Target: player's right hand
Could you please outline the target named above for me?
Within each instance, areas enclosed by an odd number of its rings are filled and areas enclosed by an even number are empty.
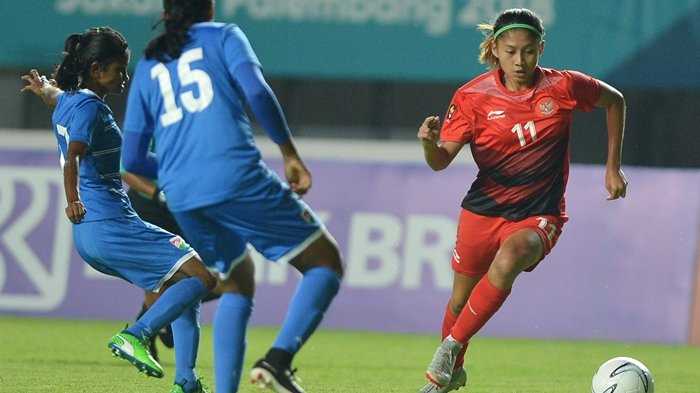
[[[312,182],[311,174],[299,157],[286,157],[284,161],[285,173],[286,178],[291,190],[301,196],[307,193],[310,188],[311,188]]]
[[[425,119],[419,128],[417,135],[418,139],[424,144],[430,144],[434,145],[438,143],[439,139],[440,125],[440,120],[439,116],[430,116]]]
[[[69,203],[65,210],[67,216],[70,221],[75,224],[79,223],[82,220],[86,213],[86,210],[81,200],[77,200]]]
[[[607,200],[615,200],[619,198],[624,198],[626,197],[628,185],[629,183],[623,171],[619,168],[615,169],[610,168],[606,168],[605,175],[605,186],[608,193]]]
[[[36,69],[32,69],[29,73],[21,76],[21,79],[28,83],[19,91],[23,92],[26,91],[30,91],[38,96],[42,96],[42,89],[47,85],[55,86],[55,80],[49,80],[44,76],[39,74]]]

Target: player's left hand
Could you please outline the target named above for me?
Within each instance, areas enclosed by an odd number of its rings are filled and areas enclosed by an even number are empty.
[[[620,198],[625,198],[627,192],[628,182],[622,170],[618,168],[619,169],[606,168],[605,179],[605,186],[608,193],[607,200],[614,200]]]
[[[85,215],[86,211],[84,204],[79,200],[69,202],[67,207],[65,208],[65,212],[68,218],[72,223],[77,224],[81,222]]]
[[[310,189],[312,182],[310,173],[301,160],[297,158],[287,158],[284,163],[285,169],[285,175],[288,183],[292,191],[300,195],[303,195]]]

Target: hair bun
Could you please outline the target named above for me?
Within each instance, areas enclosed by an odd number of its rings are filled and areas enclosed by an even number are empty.
[[[74,33],[76,34],[71,34],[66,40],[64,46],[64,51],[69,55],[74,55],[77,51],[82,39],[82,34]]]

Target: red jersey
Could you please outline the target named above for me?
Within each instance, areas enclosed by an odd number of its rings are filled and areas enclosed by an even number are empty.
[[[561,71],[537,67],[536,72],[537,82],[533,88],[520,92],[510,92],[501,82],[502,71],[497,69],[479,76],[458,89],[454,96],[447,112],[440,136],[441,141],[447,141],[470,144],[472,153],[479,170],[478,174],[462,203],[462,207],[477,214],[502,217],[515,221],[535,215],[555,215],[565,217],[564,192],[568,178],[570,126],[574,109],[591,111],[599,97],[601,89],[599,81],[587,75],[574,71]]]

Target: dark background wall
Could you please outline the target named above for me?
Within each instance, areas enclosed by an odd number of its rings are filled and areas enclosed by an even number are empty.
[[[227,1],[218,2],[218,19],[240,24],[250,37],[296,136],[343,138],[412,139],[421,120],[429,114],[443,114],[456,87],[484,70],[474,59],[481,36],[473,30],[476,22],[490,19],[513,1],[444,0],[455,11],[452,16],[433,10],[444,17],[428,25],[399,18],[389,25],[371,15],[360,24],[344,19],[344,13],[326,15],[329,20],[313,20],[313,11],[301,22],[284,17],[266,19],[255,13],[252,6],[235,8]],[[627,98],[628,109],[624,164],[671,167],[700,167],[700,3],[696,0],[623,0],[591,4],[570,0],[522,0],[522,4],[541,14],[547,29],[545,52],[541,62],[545,66],[576,69],[593,75],[619,88]],[[50,1],[51,6],[28,12],[33,6],[26,2],[3,2],[18,16],[0,25],[4,37],[11,37],[0,56],[0,128],[45,129],[49,127],[49,112],[35,97],[19,93],[21,73],[34,65],[46,74],[59,57],[59,48],[66,34],[93,25],[110,24],[127,34],[136,56],[153,33],[149,28],[160,12],[160,2],[83,2]],[[572,143],[572,160],[581,163],[604,163],[606,140],[604,111],[576,114]],[[125,95],[108,98],[118,120],[123,116]],[[33,25],[40,20],[36,30],[27,30],[23,21],[31,16]],[[423,14],[400,14],[417,17]]]
[[[272,78],[271,83],[284,109],[295,135],[302,137],[401,139],[413,139],[417,127],[425,116],[432,114],[442,115],[459,83],[434,83],[340,80],[286,79]],[[700,167],[700,89],[675,89],[620,87],[627,100],[628,111],[623,163],[630,165],[673,167]],[[50,127],[50,114],[40,101],[28,94],[20,95],[20,70],[3,73],[0,83],[3,92],[0,100],[3,110],[0,127],[46,129]],[[581,163],[604,163],[606,151],[605,111],[597,110],[590,113],[577,113],[574,118],[573,133],[571,148],[573,161]],[[123,117],[126,95],[108,97],[109,102],[119,120]]]

